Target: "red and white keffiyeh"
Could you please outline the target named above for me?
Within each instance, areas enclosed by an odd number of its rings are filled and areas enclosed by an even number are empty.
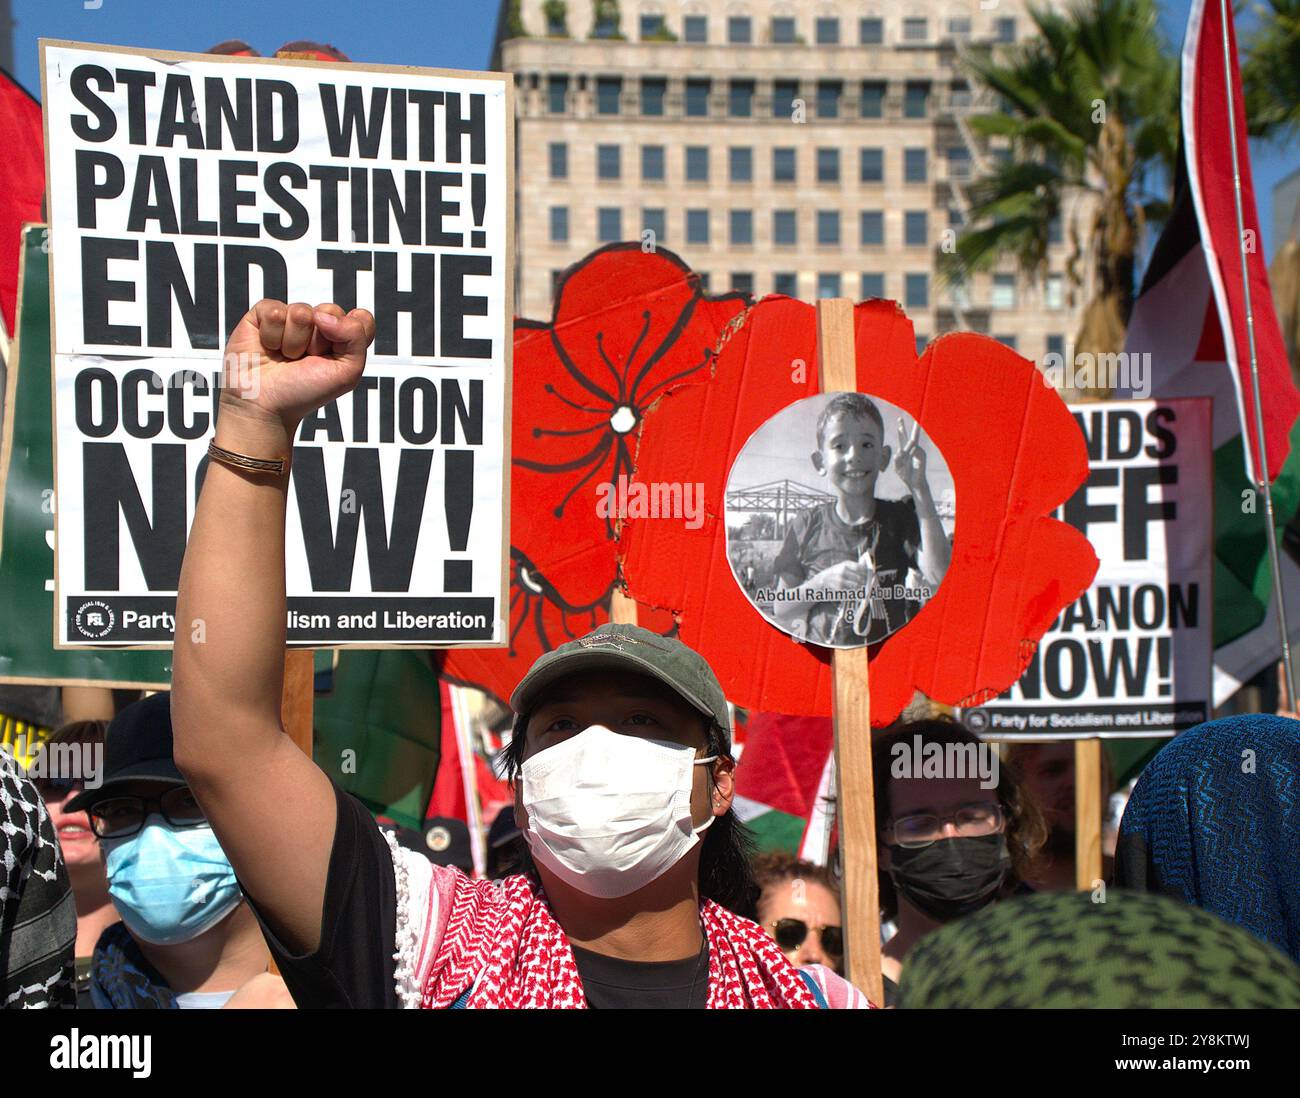
[[[540,887],[528,876],[507,877],[502,887],[458,875],[447,924],[424,987],[421,1005],[426,1008],[446,1008],[473,985],[466,1007],[475,1008],[585,1008],[586,1002],[573,952]],[[701,904],[701,923],[708,942],[709,976],[707,1007],[712,1009],[775,1008],[816,1009],[817,1003],[803,979],[763,929],[707,899]]]

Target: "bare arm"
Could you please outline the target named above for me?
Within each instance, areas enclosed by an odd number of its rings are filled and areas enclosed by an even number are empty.
[[[910,439],[906,436],[901,417],[898,421],[899,448],[895,461],[895,468],[900,478],[911,493],[916,508],[921,537],[921,543],[917,554],[919,570],[926,581],[935,589],[942,583],[951,561],[951,545],[943,529],[927,479],[925,450],[918,445],[919,422],[915,423]]]
[[[209,463],[185,554],[177,603],[172,706],[176,758],[239,877],[285,944],[296,951],[309,952],[317,948],[336,810],[329,780],[283,731],[280,713],[286,631],[284,530],[288,476],[238,471],[214,460]],[[309,412],[351,389],[359,380],[374,331],[373,317],[362,309],[344,316],[338,307],[262,301],[239,323],[227,344],[226,378],[215,444],[240,454],[262,458],[289,457],[299,421]]]

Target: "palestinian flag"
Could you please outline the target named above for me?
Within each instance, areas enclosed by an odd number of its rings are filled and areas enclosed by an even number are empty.
[[[45,179],[42,115],[39,103],[6,72],[0,69],[0,149],[4,149],[4,167],[0,174],[0,315],[4,332],[11,336],[15,331],[14,325],[18,279],[21,229],[25,222],[40,222]]]
[[[748,721],[743,749],[737,768],[734,810],[756,835],[760,852],[783,850],[818,864],[826,864],[829,832],[833,817],[833,735],[831,719],[822,717],[801,717],[770,713],[752,713]]]
[[[1150,353],[1151,397],[1209,396],[1213,398],[1214,492],[1213,618],[1215,654],[1214,703],[1219,706],[1248,679],[1281,657],[1262,501],[1254,485],[1257,443],[1242,253],[1244,243],[1263,414],[1267,473],[1272,482],[1277,534],[1281,534],[1300,506],[1300,460],[1294,435],[1300,406],[1268,283],[1246,141],[1246,122],[1231,12],[1225,29],[1219,0],[1193,0],[1182,54],[1181,143],[1173,213],[1156,246],[1130,320],[1125,351],[1130,356]],[[1293,644],[1300,638],[1300,566],[1283,554],[1283,580]],[[1234,112],[1244,232],[1238,233],[1229,110]],[[1230,70],[1225,71],[1224,31],[1229,35]]]

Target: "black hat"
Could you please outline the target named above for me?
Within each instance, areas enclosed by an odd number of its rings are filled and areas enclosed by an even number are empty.
[[[391,832],[398,845],[426,856],[433,864],[454,866],[470,871],[473,867],[469,830],[464,821],[452,818],[430,818],[425,820],[423,831],[387,824],[380,824],[382,828]]]
[[[489,849],[495,849],[520,836],[521,833],[515,819],[513,806],[506,806],[499,811],[489,830],[487,841]]]
[[[80,811],[119,793],[123,786],[140,781],[151,781],[177,786],[186,785],[186,780],[173,761],[173,734],[170,713],[170,692],[160,692],[127,706],[110,722],[106,734],[102,782],[96,789],[86,789],[68,802],[63,809],[67,812]]]

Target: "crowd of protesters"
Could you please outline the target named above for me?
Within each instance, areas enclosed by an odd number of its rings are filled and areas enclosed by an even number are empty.
[[[877,1004],[844,978],[845,938],[837,871],[780,853],[759,856],[736,810],[732,712],[707,661],[678,640],[631,625],[607,624],[540,657],[512,693],[513,731],[499,764],[514,788],[514,806],[491,825],[489,875],[475,877],[463,824],[431,820],[423,833],[379,822],[290,742],[281,725],[286,476],[265,470],[286,454],[300,418],[357,383],[374,330],[369,313],[261,302],[234,331],[228,348],[262,362],[254,400],[227,392],[181,575],[177,617],[208,623],[202,644],[177,636],[173,688],[125,706],[109,724],[69,723],[43,746],[103,746],[103,769],[93,787],[37,765],[33,782],[7,753],[1,756],[0,990],[6,1006],[82,1006],[102,1009],[280,1007],[861,1008],[871,1006],[1217,1006],[1300,1005],[1300,721],[1264,715],[1216,720],[1184,733],[1158,753],[1137,781],[1113,846],[1113,891],[1070,892],[1073,798],[1058,747],[1017,748],[995,768],[933,773],[893,766],[900,750],[955,755],[991,749],[949,717],[907,721],[877,737],[873,752],[885,995]]]

